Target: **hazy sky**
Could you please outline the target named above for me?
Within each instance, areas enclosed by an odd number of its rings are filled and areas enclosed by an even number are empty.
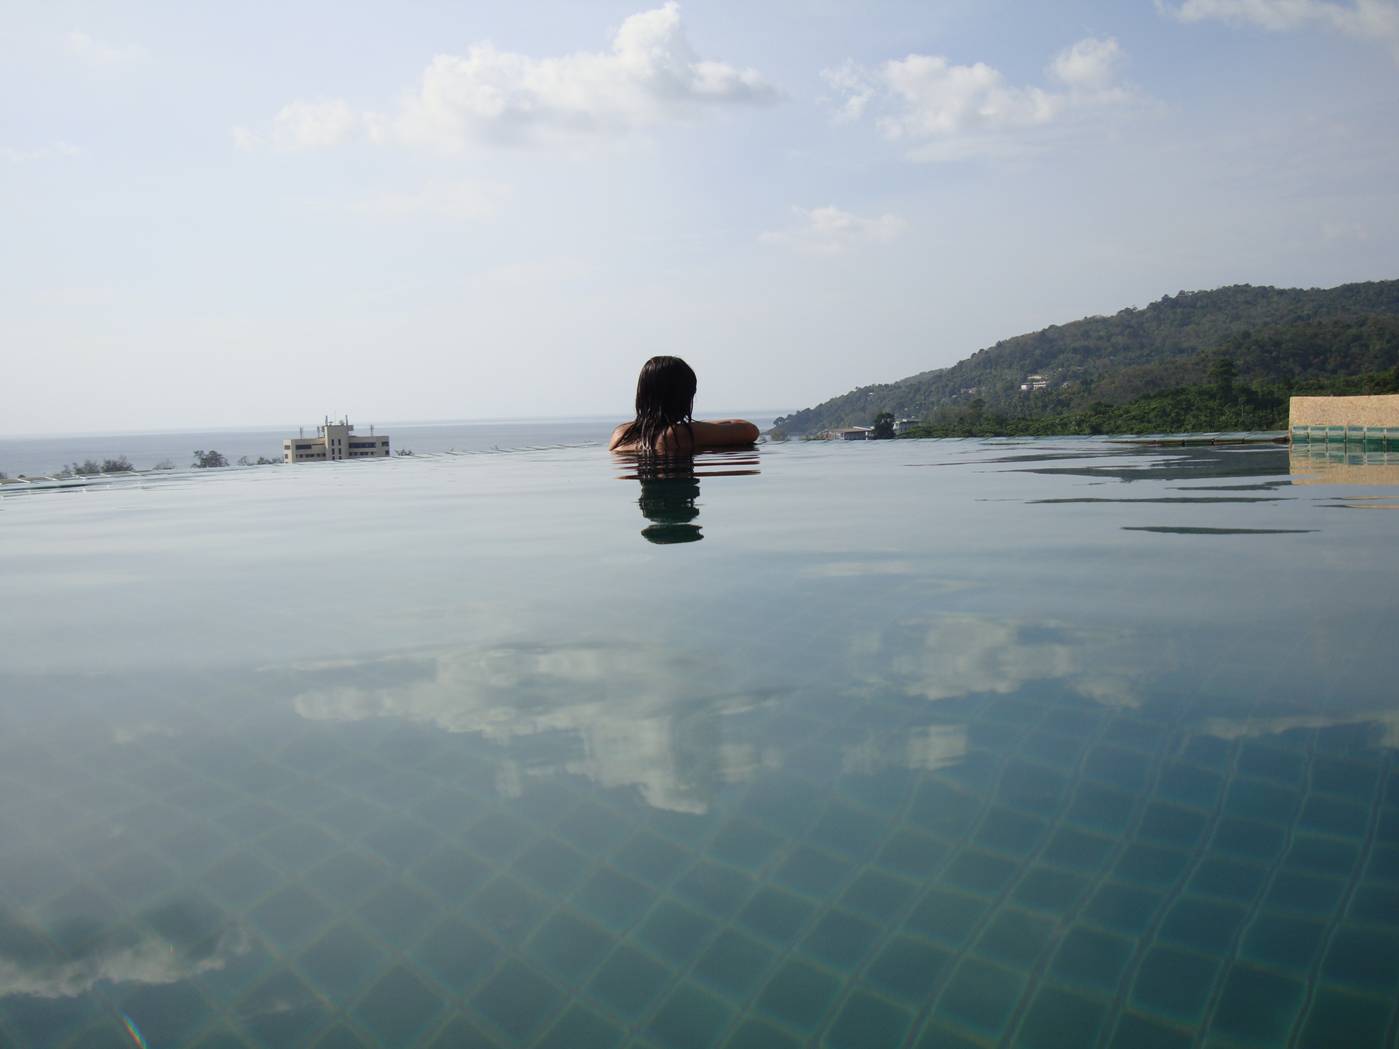
[[[656,352],[685,355],[700,374],[700,407],[801,408],[851,387],[946,365],[1002,337],[1186,290],[1243,282],[1308,287],[1399,276],[1399,0],[1016,0],[579,2],[7,3],[0,51],[0,434],[307,422],[344,410],[360,421],[627,412],[639,363]]]

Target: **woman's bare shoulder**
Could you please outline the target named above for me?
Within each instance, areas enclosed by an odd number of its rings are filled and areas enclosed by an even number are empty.
[[[695,420],[694,425],[694,436],[697,444],[712,446],[726,446],[751,444],[757,441],[761,431],[753,424],[745,420],[731,420],[707,421]]]
[[[757,441],[761,431],[753,424],[745,420],[731,420],[711,421],[695,420],[691,423],[676,424],[665,429],[657,437],[654,450],[661,453],[686,454],[699,448],[747,445]],[[609,450],[621,452],[631,452],[641,450],[635,441],[625,441],[625,435],[632,423],[622,423],[615,429],[609,442]]]

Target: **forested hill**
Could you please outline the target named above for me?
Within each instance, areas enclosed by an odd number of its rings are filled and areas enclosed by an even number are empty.
[[[1167,296],[1143,309],[1127,308],[1114,315],[1092,317],[1004,340],[950,367],[921,373],[892,383],[863,387],[775,421],[775,429],[795,436],[847,425],[868,425],[883,411],[902,419],[938,420],[970,409],[1015,418],[1082,410],[1091,405],[1120,405],[1203,379],[1213,358],[1230,356],[1244,381],[1278,382],[1367,373],[1391,367],[1399,323],[1399,280],[1342,285],[1331,289],[1284,289],[1243,285]],[[1036,375],[1039,389],[1021,390]]]

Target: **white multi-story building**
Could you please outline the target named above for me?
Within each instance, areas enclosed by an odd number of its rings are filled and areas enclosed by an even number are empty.
[[[390,438],[386,435],[375,435],[373,425],[368,435],[355,434],[353,425],[345,419],[333,424],[327,416],[324,422],[316,427],[316,436],[307,438],[303,430],[297,438],[285,438],[283,445],[285,463],[339,460],[372,457],[388,457],[390,453]]]

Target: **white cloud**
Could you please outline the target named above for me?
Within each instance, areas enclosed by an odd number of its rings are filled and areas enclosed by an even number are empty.
[[[878,90],[878,86],[870,73],[852,61],[848,61],[840,66],[823,70],[821,76],[843,99],[836,108],[835,117],[838,122],[846,122],[858,120],[863,116]]]
[[[1010,128],[1048,123],[1055,116],[1060,100],[1040,87],[1017,88],[1006,84],[1002,73],[983,63],[966,66],[954,65],[939,56],[911,55],[904,59],[886,63],[883,72],[884,85],[900,104],[900,111],[882,117],[878,124],[890,139],[931,137],[971,130]]]
[[[385,192],[362,198],[351,205],[352,210],[367,216],[386,219],[432,218],[459,221],[481,221],[496,217],[510,197],[510,187],[501,183],[466,181],[431,185],[409,192]]]
[[[463,55],[441,54],[432,58],[415,88],[404,96],[394,113],[354,112],[344,100],[291,104],[276,115],[269,133],[260,135],[237,127],[234,140],[245,146],[267,141],[287,149],[332,146],[355,136],[379,143],[395,141],[453,149],[473,139],[518,141],[627,132],[691,118],[716,107],[769,105],[779,98],[778,90],[757,71],[699,57],[685,35],[677,2],[628,17],[615,33],[610,50],[541,58],[500,50],[488,42],[474,44]]]
[[[906,221],[889,213],[873,218],[861,217],[832,206],[808,209],[793,207],[794,221],[787,229],[762,233],[759,238],[762,243],[792,248],[809,254],[828,255],[839,254],[856,245],[888,243],[898,238],[906,228]]]
[[[906,144],[913,159],[942,160],[1017,151],[1016,134],[1044,127],[1092,109],[1128,101],[1132,94],[1118,80],[1124,53],[1115,39],[1085,38],[1054,57],[1047,72],[1058,88],[1013,85],[995,68],[984,63],[958,65],[941,56],[912,54],[870,70],[851,63],[822,72],[823,78],[841,97],[835,116],[843,122],[862,118],[871,108],[878,110],[876,125],[888,140]]]
[[[272,136],[274,144],[287,148],[318,148],[336,145],[346,140],[358,130],[361,119],[342,99],[316,102],[296,101],[282,108],[273,119]]]
[[[1183,22],[1218,20],[1242,24],[1252,24],[1271,31],[1288,31],[1316,26],[1387,45],[1399,56],[1399,3],[1394,0],[1355,0],[1349,3],[1326,0],[1184,0],[1176,6],[1157,0],[1157,8]]]
[[[80,147],[61,140],[37,146],[24,148],[10,147],[0,148],[0,155],[7,163],[20,164],[47,160],[72,158],[81,155],[82,151]]]
[[[1092,91],[1105,91],[1111,89],[1118,78],[1124,56],[1121,47],[1115,39],[1084,38],[1056,56],[1048,69],[1052,77],[1068,87]]]
[[[297,100],[285,105],[274,117],[267,132],[260,134],[240,125],[232,130],[235,145],[244,150],[267,145],[280,150],[292,150],[324,148],[341,144],[362,132],[365,126],[365,118],[341,99],[312,100]]]
[[[134,44],[119,45],[98,39],[84,32],[74,30],[65,35],[63,45],[65,54],[91,67],[101,69],[117,69],[142,64],[150,57],[145,48]]]

